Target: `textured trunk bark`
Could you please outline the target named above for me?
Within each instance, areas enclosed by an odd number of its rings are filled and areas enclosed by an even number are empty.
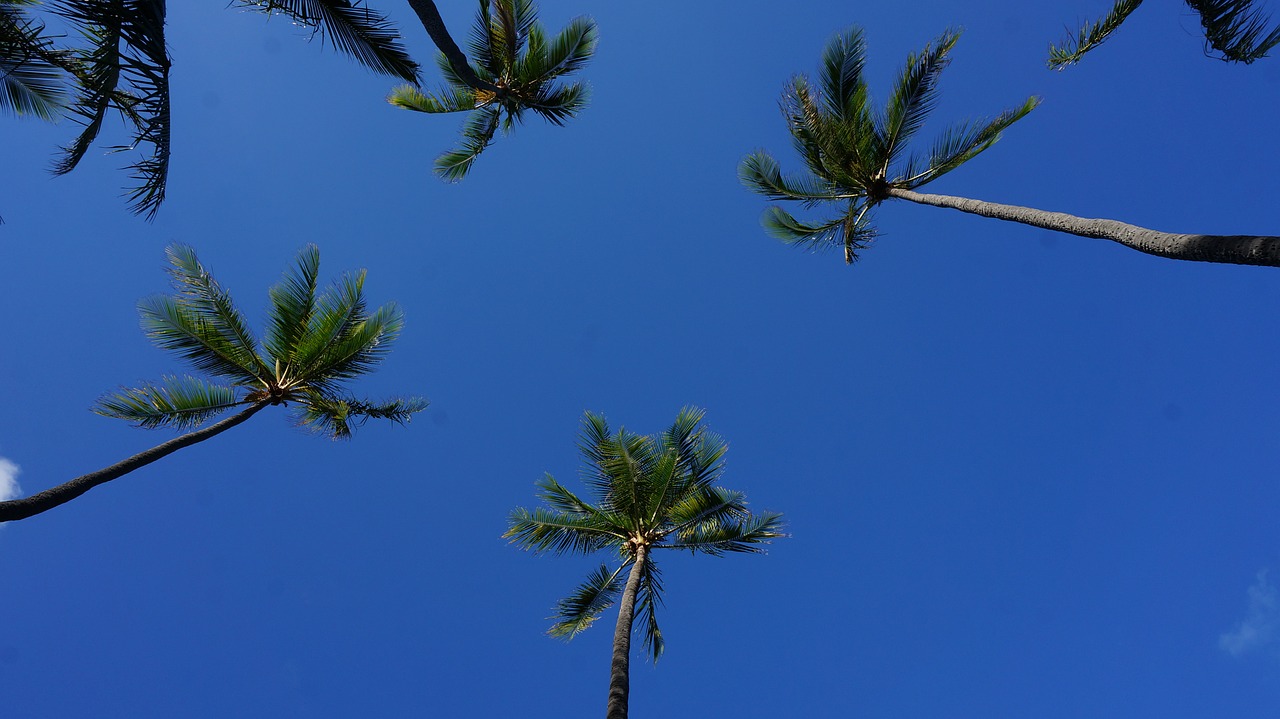
[[[408,4],[415,12],[437,48],[446,56],[453,71],[473,89],[497,92],[498,87],[476,76],[466,57],[450,35],[433,0],[408,0]]]
[[[20,520],[41,513],[72,500],[99,485],[115,479],[160,459],[178,450],[214,436],[243,422],[271,402],[263,401],[254,404],[234,415],[209,426],[175,438],[104,469],[84,475],[52,488],[26,498],[0,502],[0,522]]]
[[[887,196],[917,203],[952,209],[991,218],[1016,222],[1084,237],[1110,240],[1141,252],[1178,260],[1280,267],[1280,236],[1178,234],[1161,232],[1113,220],[1081,218],[1068,214],[944,195],[921,193],[896,188],[887,190]]]
[[[635,602],[641,574],[647,557],[647,547],[640,545],[637,550],[636,558],[630,573],[620,601],[618,618],[615,630],[611,668],[611,678],[608,699],[606,719],[627,719],[629,699],[629,653]]]

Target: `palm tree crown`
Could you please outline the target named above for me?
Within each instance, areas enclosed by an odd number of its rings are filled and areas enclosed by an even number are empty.
[[[435,172],[448,181],[458,181],[465,176],[480,153],[490,144],[499,126],[509,133],[528,110],[559,126],[585,107],[588,91],[583,83],[559,84],[556,80],[581,69],[594,53],[598,36],[595,21],[584,17],[575,18],[551,39],[537,19],[537,9],[531,0],[481,0],[469,48],[474,74],[482,81],[495,89],[474,88],[461,78],[443,53],[438,56],[438,63],[447,85],[437,93],[425,93],[411,84],[394,89],[387,101],[399,107],[426,113],[471,112],[463,127],[461,147],[441,154],[435,162]]]
[[[663,585],[659,568],[650,555],[655,550],[685,550],[719,556],[731,552],[764,553],[763,545],[781,535],[781,514],[768,512],[757,514],[748,511],[743,493],[718,487],[726,444],[701,426],[703,411],[685,408],[668,430],[656,436],[640,436],[622,429],[612,434],[604,418],[588,412],[583,420],[579,447],[584,461],[583,479],[595,496],[595,503],[584,501],[548,474],[538,485],[544,508],[513,510],[505,536],[520,547],[537,552],[574,553],[608,552],[615,555],[616,567],[602,564],[569,596],[558,603],[550,635],[571,638],[588,627],[622,595],[615,640],[609,716],[626,716],[627,662],[634,609],[640,615],[644,644],[655,661],[665,648],[655,611],[662,602]]]
[[[172,376],[134,388],[123,388],[98,400],[94,412],[135,422],[140,426],[189,428],[236,406],[294,404],[298,422],[335,438],[349,438],[354,427],[373,417],[404,422],[427,405],[423,399],[405,398],[375,403],[348,395],[343,385],[374,368],[388,353],[404,322],[400,310],[392,303],[369,313],[363,293],[364,272],[350,273],[318,293],[319,252],[313,245],[303,249],[280,283],[270,290],[270,311],[266,335],[261,347],[228,295],[187,246],[175,245],[167,250],[177,295],[146,298],[139,305],[144,331],[161,348],[174,351],[195,368],[219,382],[191,376]]]
[[[876,234],[870,222],[870,211],[896,189],[911,190],[943,176],[993,145],[1004,130],[1036,107],[1040,100],[1035,97],[991,120],[977,120],[958,125],[940,135],[926,155],[907,154],[907,145],[936,103],[939,77],[960,34],[948,29],[918,55],[910,54],[882,113],[874,109],[862,70],[865,62],[865,43],[861,29],[856,27],[834,37],[826,46],[817,89],[802,75],[795,77],[784,90],[781,105],[796,147],[806,163],[808,172],[783,176],[775,159],[763,150],[746,157],[740,165],[739,175],[746,186],[773,199],[798,201],[809,207],[827,203],[844,204],[844,214],[816,224],[804,222],[778,207],[768,208],[762,221],[770,233],[787,243],[815,249],[843,245],[847,262],[853,263],[858,253]]]

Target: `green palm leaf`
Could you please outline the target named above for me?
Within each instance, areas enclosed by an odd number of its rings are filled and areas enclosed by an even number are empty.
[[[685,549],[717,556],[730,552],[739,553],[761,553],[765,551],[764,545],[777,538],[783,537],[781,515],[773,513],[766,513],[735,521],[709,521],[696,525],[683,534],[679,540],[662,546],[673,549]]]
[[[531,511],[518,507],[509,517],[510,528],[503,536],[525,549],[536,552],[575,553],[590,553],[611,545],[619,544],[625,541],[626,537],[619,528],[606,524],[595,518],[538,508]]]
[[[319,267],[319,250],[313,245],[307,245],[297,256],[294,267],[283,276],[280,282],[269,290],[271,309],[264,346],[270,356],[287,367],[296,363],[298,347],[312,322],[316,307],[316,296]]]
[[[189,376],[164,376],[159,384],[148,383],[136,388],[122,388],[117,392],[105,395],[94,404],[93,411],[104,416],[124,419],[144,428],[167,426],[184,429],[196,426],[228,409],[244,403],[237,397],[236,388],[211,384],[201,379]]]
[[[605,610],[612,606],[621,590],[622,580],[621,571],[631,565],[625,563],[611,573],[603,563],[598,569],[589,574],[587,578],[572,594],[558,602],[554,616],[555,621],[547,632],[552,636],[571,639],[594,623]]]
[[[54,48],[52,40],[44,35],[45,24],[26,16],[19,6],[31,3],[3,0],[0,4],[0,110],[7,110],[19,116],[28,115],[51,121],[56,119],[66,102],[64,79],[67,73],[59,66],[66,63],[65,53]]]
[[[885,155],[881,175],[887,174],[888,164],[898,157],[907,140],[920,128],[936,104],[938,94],[937,84],[940,74],[949,62],[948,54],[960,37],[958,31],[947,30],[933,42],[927,45],[919,55],[911,54],[902,73],[896,82],[887,107],[881,133],[885,140]]]
[[[1059,45],[1050,45],[1048,64],[1050,69],[1061,70],[1077,62],[1088,52],[1103,43],[1124,21],[1127,17],[1141,5],[1142,0],[1116,0],[1115,4],[1106,16],[1081,28],[1075,38],[1067,38]]]
[[[922,161],[914,157],[907,163],[901,177],[894,181],[908,188],[914,188],[936,179],[966,162],[992,146],[999,140],[1002,132],[1015,122],[1025,116],[1040,104],[1040,98],[1032,96],[1022,106],[1005,111],[995,119],[973,121],[952,128],[938,137],[926,159]]]
[[[390,104],[405,109],[434,114],[469,111],[476,109],[476,92],[466,87],[444,88],[437,94],[424,93],[413,85],[404,85],[393,89],[387,99]]]
[[[397,30],[387,17],[371,9],[360,0],[236,0],[236,6],[269,14],[279,13],[288,16],[294,23],[311,28],[333,44],[336,48],[375,72],[398,77],[412,83],[417,83],[419,67],[407,54]]]
[[[820,74],[820,79],[824,100],[824,109],[830,115],[844,119],[854,119],[860,115],[857,100],[860,93],[865,98],[865,84],[862,79],[862,73],[865,62],[865,40],[861,28],[854,27],[832,39],[824,50]]]
[[[579,82],[567,86],[556,88],[543,94],[539,99],[529,102],[528,107],[546,120],[558,126],[563,126],[567,120],[576,116],[588,102],[589,92],[587,87]]]
[[[484,108],[476,111],[466,122],[463,129],[463,143],[461,147],[444,153],[437,157],[434,164],[435,172],[445,180],[455,182],[465,177],[480,154],[491,142],[496,132],[501,117],[499,111],[493,108]]]

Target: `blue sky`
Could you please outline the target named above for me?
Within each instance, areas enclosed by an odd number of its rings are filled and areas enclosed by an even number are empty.
[[[888,204],[877,215],[883,234],[852,268],[837,254],[804,254],[766,237],[758,223],[766,202],[738,185],[737,161],[759,148],[797,169],[776,100],[792,73],[814,73],[825,40],[855,22],[866,29],[872,87],[882,99],[906,56],[950,26],[964,26],[929,132],[1042,95],[1045,102],[990,151],[928,189],[1183,232],[1275,234],[1277,58],[1237,67],[1203,57],[1198,20],[1181,3],[1147,3],[1109,43],[1063,74],[1043,68],[1047,45],[1109,2],[835,3],[582,4],[545,0],[541,16],[551,28],[586,12],[601,25],[591,107],[564,129],[532,122],[494,144],[463,183],[447,186],[430,173],[431,160],[455,141],[460,120],[399,111],[382,100],[395,81],[371,75],[291,25],[209,4],[171,3],[175,145],[168,201],[153,224],[128,215],[119,196],[124,160],[95,150],[71,176],[49,178],[50,155],[75,127],[1,119],[0,296],[11,327],[0,352],[0,475],[31,494],[167,439],[86,411],[101,392],[184,369],[137,330],[136,300],[166,290],[163,247],[189,243],[260,327],[267,290],[306,242],[321,247],[323,275],[366,267],[369,299],[403,306],[407,328],[386,364],[357,388],[368,395],[424,394],[432,405],[408,427],[367,426],[349,443],[312,437],[272,411],[44,515],[0,528],[0,687],[10,717],[598,716],[605,700],[612,615],[569,644],[544,636],[551,608],[597,561],[527,555],[500,539],[511,508],[531,504],[542,472],[576,483],[578,421],[587,409],[638,432],[659,432],[685,404],[706,408],[708,425],[730,443],[724,485],[747,492],[753,507],[785,512],[790,534],[764,556],[668,557],[663,659],[633,664],[632,716],[847,717],[1273,717],[1280,708],[1280,389],[1275,381],[1277,270],[1171,262],[1103,243],[926,207]],[[381,1],[424,64],[435,51],[405,6]],[[442,3],[449,28],[464,36],[472,3]]]

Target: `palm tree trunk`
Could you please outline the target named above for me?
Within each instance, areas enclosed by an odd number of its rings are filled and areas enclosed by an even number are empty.
[[[409,5],[415,12],[437,48],[446,56],[454,73],[473,89],[497,92],[498,88],[492,84],[481,79],[475,74],[467,59],[449,33],[433,0],[408,0]]]
[[[637,547],[637,553],[620,601],[618,618],[614,636],[610,686],[608,699],[606,719],[627,719],[629,699],[629,653],[635,602],[644,565],[647,558],[647,547],[642,544]]]
[[[20,520],[39,514],[69,501],[85,493],[94,487],[115,479],[160,459],[178,450],[212,437],[243,422],[269,404],[270,399],[255,403],[236,414],[209,426],[175,438],[104,469],[84,475],[52,488],[26,498],[0,502],[0,522]]]
[[[1273,236],[1178,234],[1161,232],[1113,220],[1081,218],[1068,214],[944,195],[930,194],[895,188],[887,190],[887,196],[927,205],[953,209],[986,217],[1014,222],[1085,237],[1110,240],[1141,252],[1178,260],[1280,267],[1280,237]]]

